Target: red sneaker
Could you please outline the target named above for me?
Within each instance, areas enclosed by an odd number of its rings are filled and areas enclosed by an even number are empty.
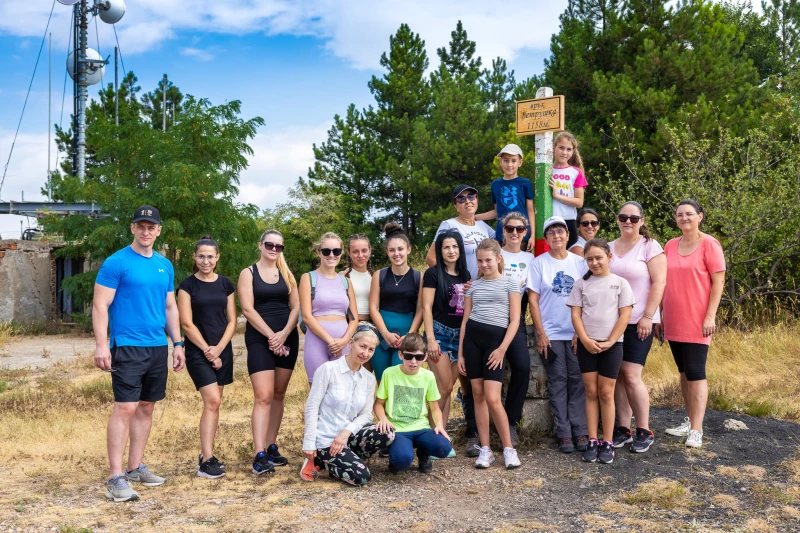
[[[316,465],[314,460],[309,460],[308,458],[304,458],[304,461],[300,472],[300,476],[302,480],[311,482],[315,481],[321,469]]]

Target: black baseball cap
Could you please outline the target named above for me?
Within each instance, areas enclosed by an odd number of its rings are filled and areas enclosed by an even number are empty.
[[[139,221],[146,221],[151,222],[157,224],[161,224],[160,214],[157,208],[148,205],[144,205],[137,208],[134,213],[132,223],[135,223]]]
[[[453,201],[463,192],[469,190],[474,191],[475,194],[478,194],[478,190],[474,187],[464,184],[460,184],[453,189],[452,197]]]

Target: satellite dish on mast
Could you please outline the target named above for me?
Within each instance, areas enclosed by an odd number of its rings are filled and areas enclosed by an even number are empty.
[[[97,2],[98,14],[102,21],[109,24],[116,24],[123,16],[126,8],[124,0],[102,0],[104,1]]]
[[[80,0],[59,0],[57,1],[63,5],[71,6],[80,2]]]
[[[100,63],[86,63],[86,85],[93,85],[101,82],[104,74],[104,66]],[[76,79],[77,74],[75,71],[75,53],[74,51],[67,57],[67,67],[70,78],[76,81],[80,81]],[[102,58],[98,52],[90,48],[86,48],[86,60],[102,61]]]

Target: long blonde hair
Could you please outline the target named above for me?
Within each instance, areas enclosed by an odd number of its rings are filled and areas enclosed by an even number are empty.
[[[483,239],[478,245],[476,249],[476,259],[478,253],[485,250],[492,251],[496,256],[498,263],[498,270],[502,276],[504,269],[504,263],[501,246],[495,239]],[[483,272],[479,271],[477,279],[481,279],[483,276]]]
[[[290,294],[293,289],[297,287],[297,284],[294,276],[289,268],[282,251],[278,256],[276,266],[287,284]],[[264,242],[264,238],[269,235],[277,235],[285,242],[282,233],[274,229],[267,229],[262,235],[259,242]]]
[[[553,141],[553,146],[556,147],[561,139],[567,139],[572,145],[574,150],[572,156],[568,161],[569,165],[579,168],[581,173],[585,174],[584,166],[579,151],[579,143],[575,135],[567,131],[559,132]]]

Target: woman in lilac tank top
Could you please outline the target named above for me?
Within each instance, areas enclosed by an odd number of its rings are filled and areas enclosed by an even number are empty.
[[[319,269],[302,275],[299,285],[300,304],[303,321],[307,328],[305,336],[304,353],[303,359],[309,383],[313,381],[314,372],[324,363],[347,354],[349,350],[349,342],[357,327],[357,320],[347,320],[358,315],[353,288],[346,278],[336,272],[343,250],[343,242],[336,233],[329,232],[324,234],[315,246],[320,262]]]

